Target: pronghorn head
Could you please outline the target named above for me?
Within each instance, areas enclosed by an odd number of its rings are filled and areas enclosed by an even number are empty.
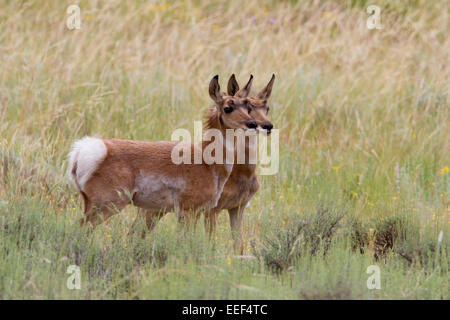
[[[271,94],[273,84],[275,79],[275,75],[273,74],[271,79],[267,85],[254,97],[250,97],[246,98],[249,103],[250,108],[249,111],[249,115],[256,121],[258,125],[258,129],[262,129],[266,130],[269,135],[273,126],[267,116],[269,111],[269,107],[267,102]],[[236,96],[241,95],[243,91],[246,97],[249,92],[247,85],[243,88],[239,90],[239,86],[233,74],[229,79],[228,88],[228,95],[232,96]],[[253,80],[251,76],[249,83]]]
[[[218,81],[218,76],[216,75],[211,81],[209,87],[209,93],[214,102],[221,122],[226,129],[257,129],[257,122],[249,115],[250,111],[250,106],[247,97],[251,87],[253,76],[251,76],[249,81],[243,89],[239,90],[239,94],[230,95],[222,92],[220,92],[220,87]]]

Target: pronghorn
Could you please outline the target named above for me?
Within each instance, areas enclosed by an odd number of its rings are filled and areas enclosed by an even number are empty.
[[[69,164],[70,176],[81,195],[84,202],[85,219],[80,222],[89,222],[94,226],[98,223],[109,218],[130,203],[146,211],[146,223],[150,230],[154,225],[154,218],[162,215],[166,212],[173,211],[177,212],[179,221],[191,210],[195,211],[209,209],[216,206],[226,182],[230,175],[233,163],[174,164],[172,160],[172,151],[179,142],[166,141],[150,142],[86,137],[75,142],[69,155]],[[241,90],[239,96],[230,96],[220,92],[217,75],[209,83],[209,94],[214,102],[214,107],[210,109],[206,117],[205,129],[217,129],[222,135],[223,155],[228,147],[225,138],[227,129],[257,129],[257,123],[249,114],[249,107],[246,97],[250,89],[251,82]],[[198,148],[204,150],[213,142],[204,140],[198,144],[184,145],[194,155]]]
[[[226,183],[216,207],[210,209],[205,212],[205,226],[209,228],[210,236],[215,227],[218,214],[224,209],[228,210],[232,235],[234,239],[234,246],[235,250],[243,254],[242,224],[243,217],[243,213],[250,200],[260,187],[255,171],[257,165],[249,163],[249,146],[246,141],[246,163],[240,165],[235,161],[231,174]],[[275,75],[274,74],[268,84],[254,97],[248,97],[251,107],[250,115],[256,120],[259,126],[269,134],[273,126],[267,117],[269,109],[267,102],[271,94],[273,84],[275,79]],[[228,83],[228,96],[240,97],[239,86],[233,74]]]

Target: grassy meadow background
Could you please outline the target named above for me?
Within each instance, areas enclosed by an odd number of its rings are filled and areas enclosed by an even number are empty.
[[[449,248],[450,144],[448,3],[444,1],[242,1],[16,1],[0,0],[0,299],[449,299]],[[185,235],[177,225],[174,215],[168,214],[151,234],[141,240],[139,231],[126,236],[137,213],[132,206],[89,233],[77,223],[82,216],[82,202],[66,176],[68,152],[73,141],[86,135],[146,140],[169,140],[174,128],[193,129],[193,120],[199,120],[211,101],[206,90],[211,76],[219,74],[223,90],[232,72],[242,85],[252,72],[255,92],[268,82],[272,73],[277,75],[270,103],[269,117],[280,132],[280,169],[277,175],[260,177],[261,189],[252,200],[244,219],[245,257],[233,254],[227,214],[222,212],[217,233],[210,242],[202,227]],[[380,5],[383,30],[367,30],[368,4]],[[81,7],[81,30],[68,30],[66,8],[73,3]],[[74,264],[81,267],[81,290],[67,289],[67,266]],[[381,272],[381,290],[368,290],[366,268],[378,264]],[[138,216],[138,228],[144,228],[144,220]]]

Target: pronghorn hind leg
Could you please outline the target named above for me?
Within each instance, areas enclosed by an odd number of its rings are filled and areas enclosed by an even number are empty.
[[[110,217],[119,212],[131,202],[127,199],[114,192],[110,193],[109,201],[105,201],[102,199],[98,199],[91,197],[86,193],[82,192],[84,203],[84,213],[85,217],[81,219],[80,223],[83,225],[86,223],[90,223],[94,227],[99,224],[109,219]]]
[[[80,221],[79,220],[81,226],[83,226],[87,220],[86,218],[88,214],[92,209],[92,204],[89,200],[89,199],[85,193],[81,191],[80,193],[81,193],[83,201],[84,209],[83,207],[83,212],[85,217],[81,218]]]
[[[204,220],[205,231],[208,232],[209,236],[209,239],[211,239],[216,227],[217,221],[217,219],[219,212],[212,210],[212,211],[205,213]]]
[[[234,242],[234,248],[235,252],[239,252],[242,256],[243,255],[244,247],[243,240],[242,227],[243,215],[245,208],[246,207],[240,207],[236,208],[230,209],[227,211],[229,212],[230,224],[232,235]]]
[[[94,227],[103,222],[107,220],[114,215],[122,210],[128,203],[117,203],[119,204],[109,203],[111,204],[93,205],[90,204],[85,212],[85,218],[81,218],[81,224],[90,223]]]

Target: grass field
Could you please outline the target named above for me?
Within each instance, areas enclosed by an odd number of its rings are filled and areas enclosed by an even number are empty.
[[[449,52],[449,8],[446,1],[311,1],[178,1],[174,2],[114,1],[0,1],[0,299],[449,299],[450,163]],[[82,216],[82,202],[66,175],[67,155],[73,141],[87,135],[145,140],[169,140],[174,128],[193,129],[193,120],[199,120],[210,103],[207,86],[212,76],[220,73],[222,89],[233,72],[241,85],[252,72],[255,76],[254,91],[263,87],[274,72],[277,76],[270,102],[270,119],[280,131],[280,169],[277,175],[260,177],[261,187],[245,213],[245,258],[233,254],[227,214],[221,213],[218,230],[211,242],[202,228],[183,234],[173,214],[167,215],[150,235],[141,240],[139,232],[127,234],[137,212],[131,207],[89,233],[77,223]],[[369,30],[366,26],[368,4],[380,5],[382,30]],[[81,7],[81,30],[68,30],[66,8],[73,3]],[[81,269],[81,290],[67,289],[67,266],[77,264]],[[381,289],[369,290],[366,284],[370,264],[380,267]],[[138,229],[146,224],[139,216]],[[437,241],[442,230],[443,241]]]

